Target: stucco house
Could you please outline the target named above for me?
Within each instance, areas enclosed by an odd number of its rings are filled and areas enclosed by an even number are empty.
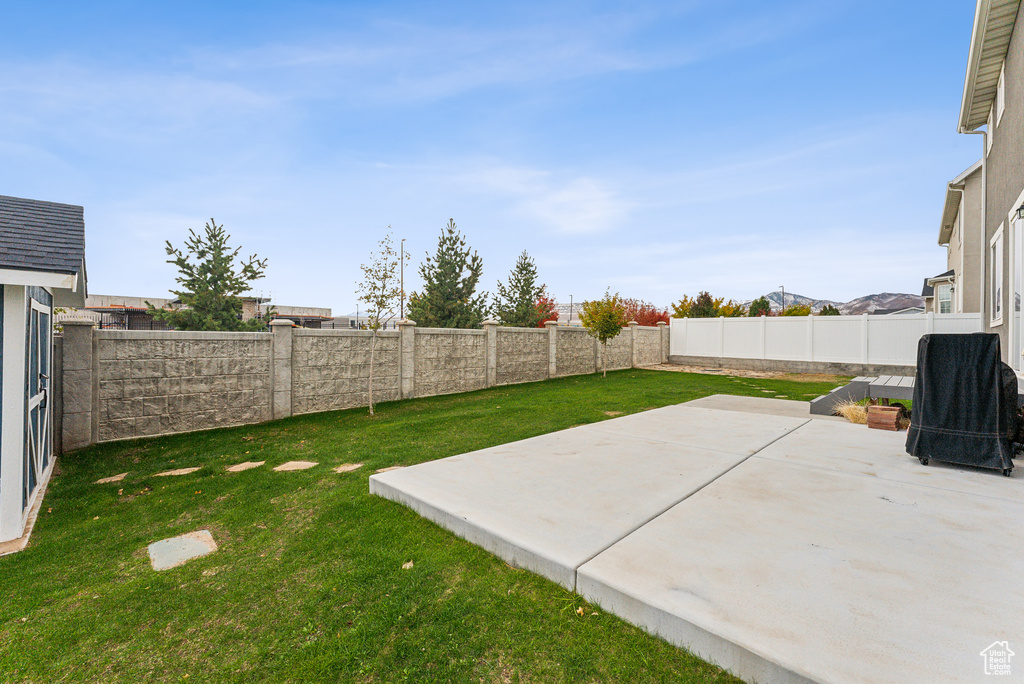
[[[53,362],[53,314],[56,307],[81,307],[85,300],[86,280],[83,207],[0,195],[0,371],[0,540],[0,546],[24,535],[53,468],[52,392]]]
[[[948,267],[955,272],[951,285],[964,312],[981,311],[987,329],[1000,335],[1006,362],[1021,372],[1024,331],[1021,326],[1020,305],[1024,267],[1024,29],[1024,7],[1019,0],[977,0],[958,126],[959,133],[980,135],[982,159],[948,184],[938,242],[947,246]]]
[[[955,178],[947,183],[938,236],[938,244],[947,248],[947,271],[926,280],[923,295],[926,299],[925,311],[937,313],[975,313],[981,310],[981,277],[980,262],[982,233],[981,204],[981,171],[982,161],[978,160]]]

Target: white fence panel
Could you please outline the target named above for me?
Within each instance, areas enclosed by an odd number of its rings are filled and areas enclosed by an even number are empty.
[[[807,317],[766,317],[767,328],[765,346],[765,358],[777,360],[810,360],[810,343]]]
[[[928,315],[913,314],[893,316],[834,316],[692,319],[671,319],[670,354],[677,356],[702,356],[706,357],[879,364],[884,365],[915,365],[919,338],[926,333],[967,333],[984,331],[983,318],[981,314],[958,314]]]
[[[705,356],[720,357],[722,353],[722,337],[723,327],[720,319],[683,319],[685,323],[685,348],[684,355],[695,356]]]
[[[933,332],[938,333],[966,333],[983,332],[981,322],[978,314],[945,314],[933,316],[934,326]]]
[[[764,326],[762,320],[758,318],[732,318],[730,319],[723,319],[726,333],[723,340],[722,356],[729,358],[761,358],[763,341]]]
[[[813,318],[813,360],[834,363],[860,363],[864,361],[865,345],[865,328],[862,316],[821,316]]]
[[[923,334],[928,333],[929,317],[925,315],[909,315],[905,316],[867,316],[868,336],[868,363],[895,365],[915,365],[918,342]]]

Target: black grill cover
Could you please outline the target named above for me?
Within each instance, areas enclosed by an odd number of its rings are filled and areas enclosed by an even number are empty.
[[[977,333],[973,334],[925,334],[919,342],[911,421],[905,449],[912,456],[946,462],[999,469],[1012,468],[1012,443],[1017,431],[1017,380],[1013,370],[1001,362],[1000,343],[998,334]]]

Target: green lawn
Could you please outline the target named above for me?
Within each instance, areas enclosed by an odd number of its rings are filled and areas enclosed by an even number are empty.
[[[718,393],[810,399],[835,387],[831,384],[632,370],[479,391],[467,394],[381,404],[374,419],[363,409],[310,415],[254,426],[98,445],[61,457],[28,549],[0,560],[0,680],[7,682],[266,681],[623,682],[736,681],[722,671],[603,612],[547,580],[515,568],[426,521],[402,506],[368,495],[367,477],[376,469],[431,460],[604,419],[607,412],[629,413]],[[221,547],[216,553],[163,573],[151,571],[145,546],[153,541],[206,527]],[[295,459],[319,461],[318,468],[277,474],[270,467]],[[225,466],[246,460],[267,460],[266,466],[237,474],[225,473]],[[182,477],[152,477],[157,471],[201,465],[201,471]],[[364,468],[340,476],[330,469],[345,462],[364,462]],[[130,473],[120,484],[95,485],[95,480],[125,471]]]

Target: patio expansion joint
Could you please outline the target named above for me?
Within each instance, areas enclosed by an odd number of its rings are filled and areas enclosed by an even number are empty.
[[[809,417],[804,422],[792,429],[776,437],[728,468],[716,475],[700,486],[664,507],[659,511],[637,524],[590,556],[584,559],[573,568],[573,592],[577,591],[579,569],[612,547],[660,517],[672,509],[748,461],[762,451],[784,438],[793,434],[811,422]],[[664,442],[668,444],[676,444],[673,442]]]

